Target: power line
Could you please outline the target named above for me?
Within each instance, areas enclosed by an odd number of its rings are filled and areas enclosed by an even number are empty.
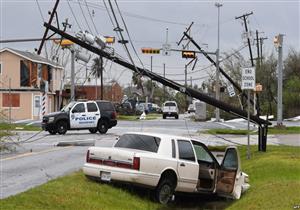
[[[80,9],[85,21],[90,32],[92,33],[92,31],[87,20],[83,10],[81,4],[79,4]],[[78,1],[79,3],[79,0]]]
[[[99,33],[97,29],[92,16],[90,12],[89,7],[86,0],[83,1],[85,1],[88,12],[93,25],[96,33],[99,34]]]
[[[120,10],[118,4],[116,0],[115,1],[115,3],[117,7],[119,13],[122,21],[125,28],[125,30],[129,39],[130,44],[131,44],[132,49],[133,47],[134,53],[135,53],[143,68],[144,68],[143,62],[141,60],[132,42],[132,40],[128,30],[127,26]]]
[[[77,24],[77,25],[81,31],[83,31],[77,19],[71,6],[69,0],[67,0],[68,5],[71,11],[72,15],[73,16],[75,21]]]

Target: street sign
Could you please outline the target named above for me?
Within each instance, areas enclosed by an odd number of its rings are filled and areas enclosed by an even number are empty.
[[[248,89],[249,90],[254,90],[256,86],[255,77],[255,69],[254,67],[251,67],[247,68],[242,68],[242,87],[240,87],[244,90]]]
[[[163,44],[162,47],[162,55],[166,56],[170,56],[171,54],[171,50],[170,52],[171,48],[171,45],[166,43],[167,44]]]
[[[228,92],[230,97],[231,97],[235,96],[235,91],[233,85],[229,85],[227,86],[227,90]]]

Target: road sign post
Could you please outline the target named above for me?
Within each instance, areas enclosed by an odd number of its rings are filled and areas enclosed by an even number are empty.
[[[256,85],[255,78],[255,68],[253,67],[249,67],[251,68],[243,68],[242,71],[242,87],[240,87],[244,90],[247,90],[247,122],[248,120],[247,127],[248,132],[247,137],[247,159],[250,159],[250,120],[250,91],[255,89]]]

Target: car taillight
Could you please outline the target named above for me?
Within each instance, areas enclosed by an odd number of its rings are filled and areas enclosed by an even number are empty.
[[[140,168],[140,157],[134,157],[133,161],[133,165],[132,168],[136,170],[139,170]]]
[[[86,162],[88,163],[89,162],[89,158],[90,152],[88,149],[86,156]]]
[[[116,112],[112,112],[112,116],[111,114],[112,119],[116,119],[117,117],[117,113]]]

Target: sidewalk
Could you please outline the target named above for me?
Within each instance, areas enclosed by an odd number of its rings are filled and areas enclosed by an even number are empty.
[[[204,134],[200,134],[200,136],[192,136],[200,140],[207,145],[215,146],[220,145],[247,145],[247,135],[226,135],[222,134],[218,135]],[[267,145],[283,145],[296,146],[300,146],[300,134],[289,134],[285,135],[268,135],[267,141]],[[250,135],[250,144],[253,145],[257,145],[258,143],[258,135]]]

